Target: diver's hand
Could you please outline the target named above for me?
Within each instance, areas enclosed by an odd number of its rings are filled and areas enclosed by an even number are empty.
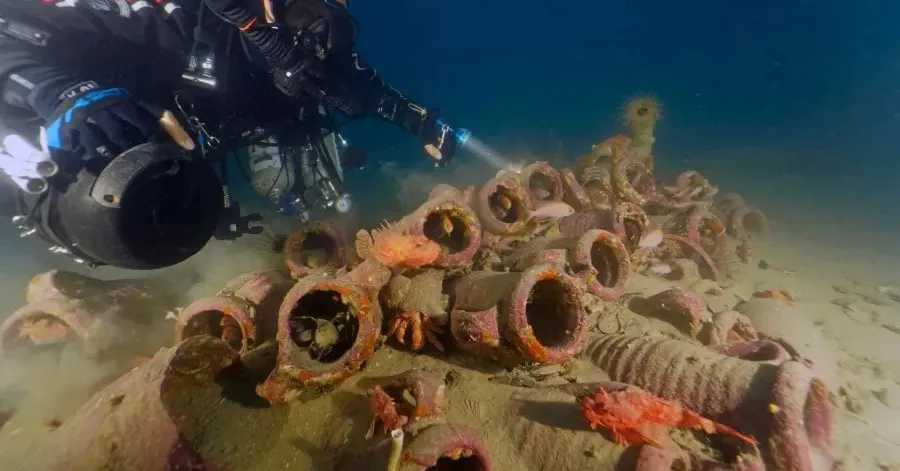
[[[435,145],[431,144],[426,144],[424,147],[425,152],[433,159],[437,162],[442,160],[443,155],[440,151]]]
[[[111,158],[132,147],[149,141],[162,130],[177,144],[187,150],[193,150],[196,145],[172,113],[157,106],[139,101],[123,88],[85,87],[82,92],[67,96],[53,111],[42,134],[42,141],[47,152],[54,158],[84,155]]]
[[[439,115],[437,110],[427,110],[422,116],[422,123],[419,134],[423,142],[425,152],[435,161],[435,165],[440,167],[449,164],[455,154],[457,147],[456,137],[454,131],[448,124],[441,122]]]

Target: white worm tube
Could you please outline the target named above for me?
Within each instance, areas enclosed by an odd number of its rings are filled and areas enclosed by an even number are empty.
[[[392,442],[391,451],[387,467],[387,471],[397,471],[399,470],[404,442],[404,431],[400,428],[391,431],[391,436]]]

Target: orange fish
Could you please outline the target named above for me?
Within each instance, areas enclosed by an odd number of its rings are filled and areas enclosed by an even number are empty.
[[[406,255],[406,259],[404,265],[409,268],[420,268],[433,262],[441,255],[441,247],[433,241],[422,235],[408,235],[408,242],[409,246]]]
[[[443,231],[446,235],[450,235],[454,229],[453,223],[449,216],[443,212],[441,215],[441,226]]]
[[[498,200],[500,204],[500,207],[505,211],[507,211],[511,209],[513,204],[511,199],[508,196],[501,194],[498,196]]]
[[[756,444],[755,440],[729,427],[706,418],[682,406],[676,401],[666,400],[635,387],[628,387],[622,390],[609,393],[600,388],[592,395],[578,398],[581,410],[593,430],[599,426],[608,430],[617,444],[625,446],[648,444],[662,448],[666,442],[668,429],[672,427],[700,429],[709,434],[718,433],[730,435],[751,444]]]
[[[753,296],[759,298],[767,298],[776,300],[790,306],[793,305],[793,299],[791,295],[787,292],[783,290],[777,289],[772,289],[768,290],[765,290],[754,293]]]
[[[414,268],[419,268],[433,262],[440,256],[441,246],[423,235],[416,235],[408,234],[388,225],[382,229],[373,231],[372,240],[372,255],[380,263],[386,267],[399,269]]]

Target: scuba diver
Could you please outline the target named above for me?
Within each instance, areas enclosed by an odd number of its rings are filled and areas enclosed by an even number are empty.
[[[228,197],[228,156],[237,159],[237,167],[254,189],[287,213],[304,220],[351,209],[351,197],[343,188],[344,172],[363,167],[366,155],[339,135],[339,118],[373,117],[393,123],[420,139],[426,153],[440,166],[449,163],[469,132],[449,126],[435,110],[418,105],[388,85],[355,52],[357,25],[343,0],[4,0],[0,6],[0,168],[17,186],[15,223],[24,236],[34,234],[50,244],[50,250],[91,266],[107,265],[132,269],[155,269],[174,265],[196,254],[212,237],[230,241],[244,234],[261,232],[258,214],[242,215],[239,205]]]

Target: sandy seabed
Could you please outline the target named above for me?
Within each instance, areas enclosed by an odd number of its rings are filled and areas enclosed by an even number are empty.
[[[601,380],[579,359],[559,368],[536,372],[506,371],[489,362],[460,355],[414,354],[399,350],[390,341],[369,360],[363,373],[355,376],[330,393],[306,402],[294,402],[271,408],[251,409],[223,400],[209,425],[203,443],[215,443],[205,454],[220,458],[225,470],[332,470],[348,449],[364,454],[369,446],[388,443],[385,438],[364,439],[371,417],[366,391],[377,378],[397,374],[413,368],[425,368],[444,374],[449,381],[442,416],[450,422],[470,425],[478,431],[489,452],[495,470],[559,470],[610,469],[621,449],[587,427],[577,410],[560,406],[567,398],[540,386]],[[794,300],[786,315],[803,317],[803,331],[797,333],[826,346],[835,366],[821,373],[828,381],[835,412],[834,449],[842,470],[900,470],[900,363],[896,360],[900,338],[900,304],[884,294],[891,287],[900,292],[900,256],[868,245],[820,236],[834,232],[815,227],[792,227],[791,221],[772,218],[773,233],[770,241],[754,243],[755,261],[737,266],[733,281],[716,299],[732,305],[768,288],[786,291]],[[0,375],[33,385],[28,397],[0,430],[0,470],[15,470],[30,453],[38,453],[58,426],[92,394],[85,387],[106,373],[103,366],[85,364],[83,359],[66,357],[52,360],[33,359],[40,367],[1,371]],[[674,326],[660,320],[643,317],[629,309],[624,301],[606,302],[590,318],[590,330],[645,335],[683,336]],[[673,283],[655,276],[634,275],[626,288],[629,295],[649,296],[672,287]],[[221,285],[230,275],[254,268],[250,261],[238,271],[233,264],[222,270],[208,286]],[[388,446],[374,447],[370,469],[384,469]],[[559,444],[575,440],[585,448],[578,454]],[[782,270],[759,268],[760,259]],[[506,381],[501,379],[522,375],[528,380]],[[544,453],[525,453],[532,448],[545,449]],[[538,455],[544,462],[525,461]],[[197,295],[212,294],[198,287]]]

